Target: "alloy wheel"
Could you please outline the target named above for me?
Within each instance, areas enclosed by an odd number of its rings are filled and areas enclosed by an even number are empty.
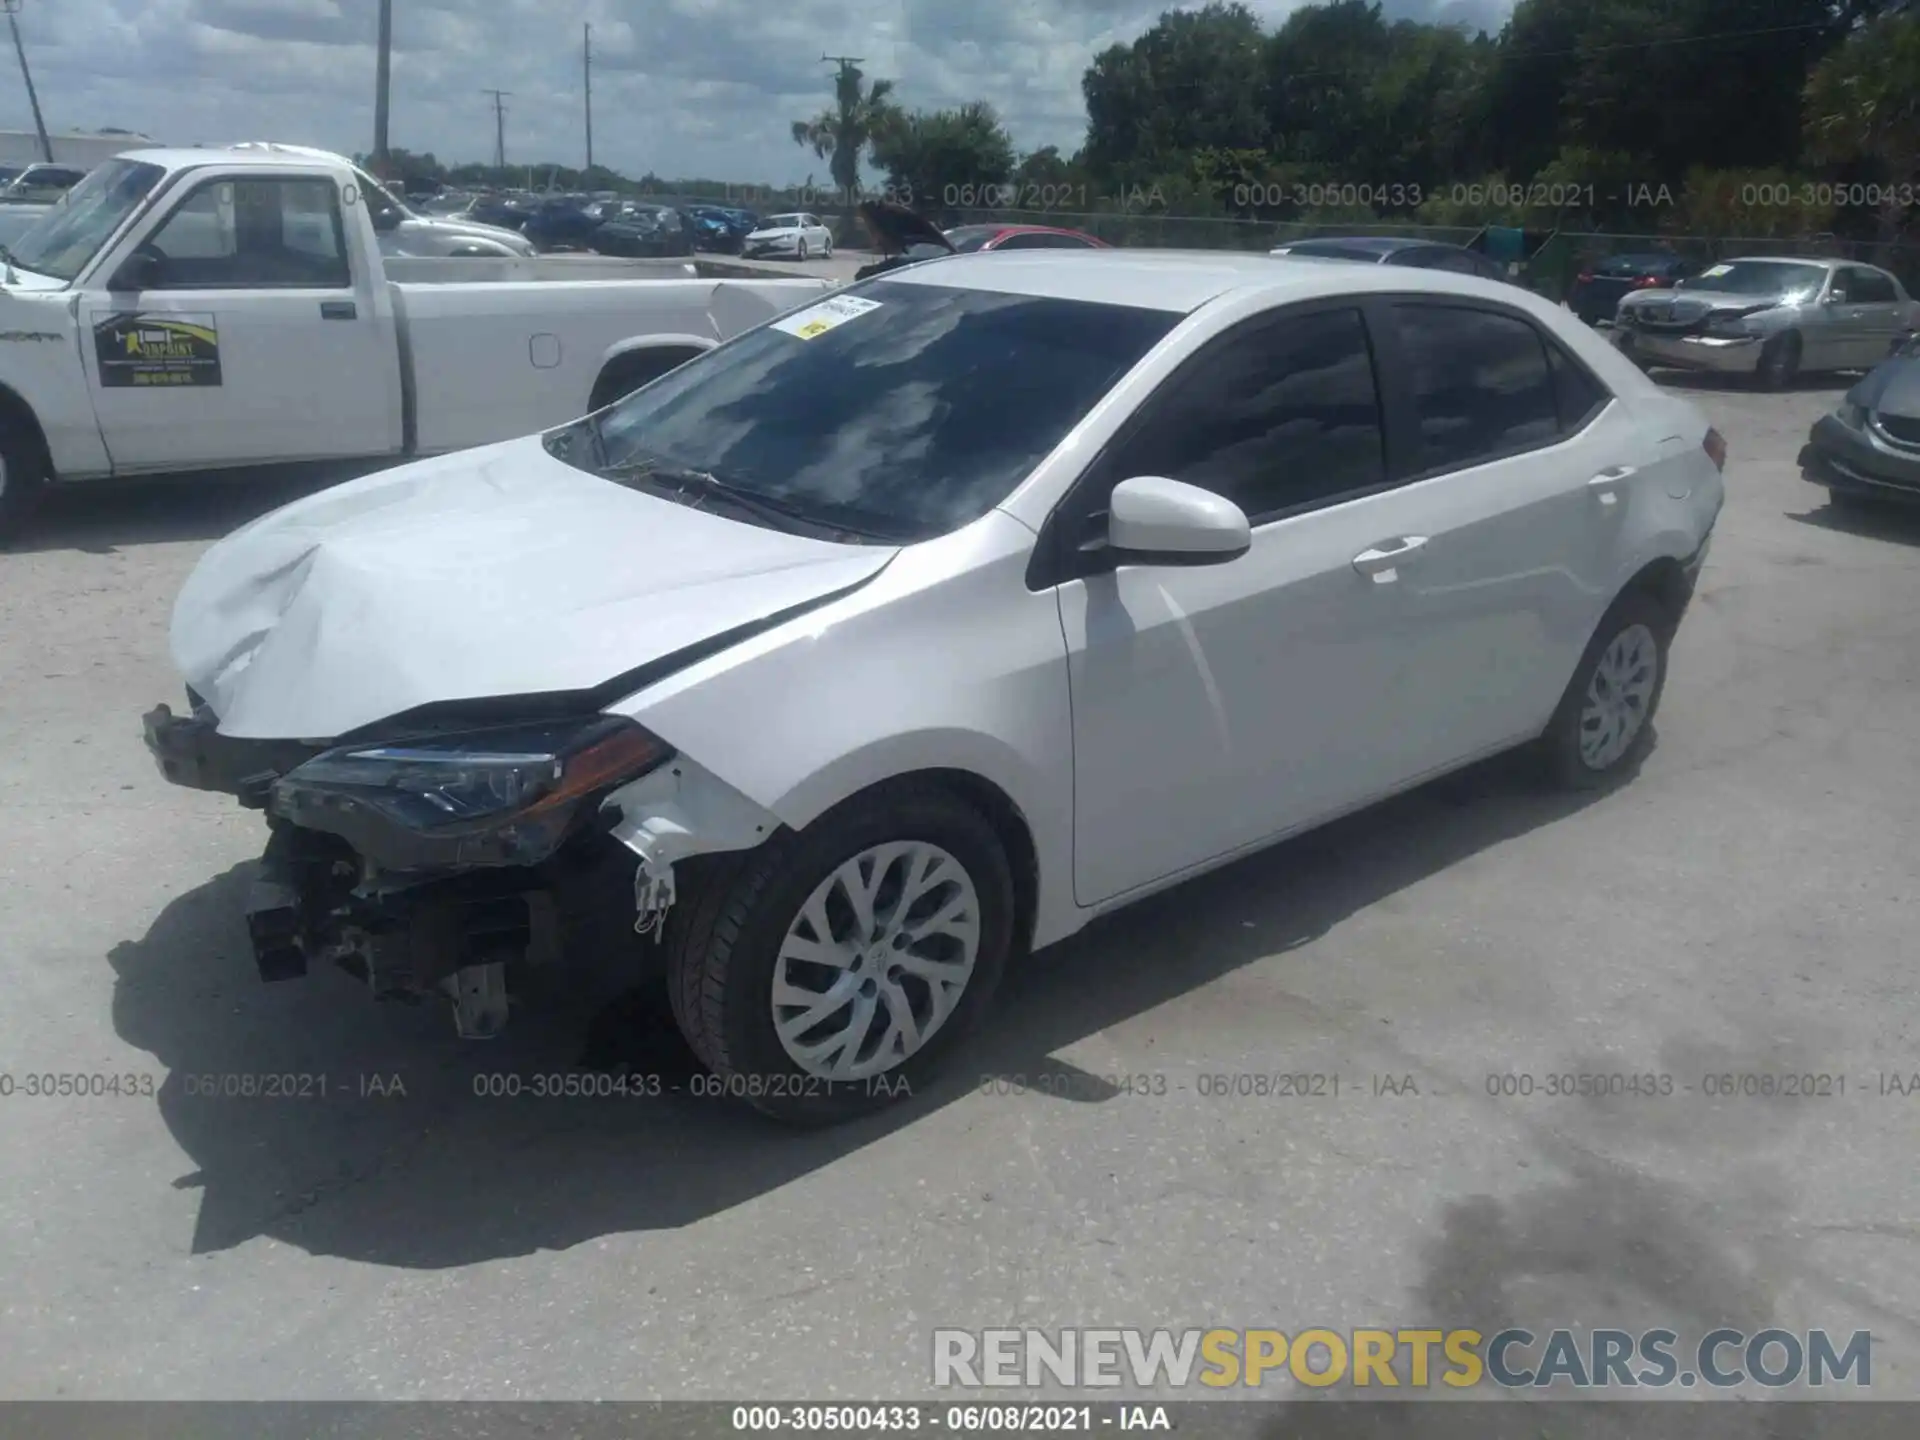
[[[1604,771],[1621,759],[1630,749],[1648,719],[1659,676],[1659,654],[1657,641],[1646,624],[1635,623],[1621,630],[1600,654],[1589,681],[1579,722],[1579,748],[1582,763],[1594,771]]]
[[[812,892],[787,929],[775,963],[771,999],[775,1033],[788,1058],[808,1075],[834,1081],[856,1081],[885,1073],[921,1050],[952,1016],[971,980],[980,949],[981,905],[973,879],[954,855],[927,841],[895,841],[869,847],[839,864]]]

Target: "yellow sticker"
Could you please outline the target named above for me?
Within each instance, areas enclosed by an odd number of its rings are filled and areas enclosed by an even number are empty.
[[[805,340],[813,339],[859,316],[881,308],[881,302],[850,296],[834,296],[773,322],[771,327]]]

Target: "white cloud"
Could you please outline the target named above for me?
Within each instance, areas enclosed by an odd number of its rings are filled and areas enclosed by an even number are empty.
[[[584,148],[581,94],[581,24],[594,24],[595,157],[629,174],[696,175],[780,184],[826,179],[825,164],[791,142],[789,125],[830,103],[832,70],[822,52],[861,55],[868,75],[894,78],[902,103],[929,107],[985,98],[1002,113],[1022,150],[1053,143],[1070,152],[1084,136],[1080,76],[1100,48],[1139,35],[1168,5],[1162,0],[566,0],[396,0],[391,143],[455,160],[491,158],[494,134],[489,87],[508,90],[508,159],[580,162]],[[183,144],[273,137],[348,151],[371,148],[376,0],[25,0],[19,18],[46,118],[54,131],[119,125]],[[1447,19],[1494,23],[1511,0],[1388,0],[1389,15],[1437,13]],[[0,129],[28,129],[32,118],[20,85],[0,83]],[[1253,8],[1272,23],[1302,0],[1257,0]]]

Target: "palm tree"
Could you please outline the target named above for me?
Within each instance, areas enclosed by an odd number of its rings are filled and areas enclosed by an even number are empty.
[[[1814,67],[1804,91],[1805,132],[1812,158],[1828,162],[1870,157],[1879,161],[1886,171],[1884,177],[1895,197],[1920,179],[1920,13],[1887,14],[1854,31],[1844,43]],[[1899,236],[1908,206],[1896,197],[1880,209],[1881,240],[1889,243]]]
[[[845,226],[843,238],[851,234],[853,210],[859,194],[861,156],[875,138],[898,119],[898,111],[889,98],[894,88],[892,80],[877,80],[863,87],[863,72],[850,63],[843,63],[835,80],[835,105],[810,119],[791,122],[794,141],[813,150],[817,156],[829,160],[831,176],[836,187]]]

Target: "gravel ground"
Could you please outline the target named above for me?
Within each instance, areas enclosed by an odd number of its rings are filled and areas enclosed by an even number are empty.
[[[1034,960],[947,1091],[848,1129],[796,1136],[714,1101],[477,1100],[475,1075],[566,1069],[579,1054],[578,1017],[530,1018],[492,1048],[462,1047],[439,1011],[374,1007],[344,975],[267,988],[253,977],[238,905],[261,829],[228,801],[164,785],[138,741],[140,712],[179,693],[163,647],[171,597],[208,541],[301,488],[298,480],[188,481],[62,495],[26,548],[0,557],[0,934],[0,1071],[17,1078],[0,1137],[0,1230],[6,1234],[0,1396],[109,1398],[726,1397],[929,1395],[933,1326],[1596,1325],[1872,1328],[1876,1396],[1919,1397],[1920,1256],[1913,1183],[1920,1100],[1880,1094],[1879,1075],[1920,1071],[1912,984],[1920,526],[1902,515],[1843,515],[1798,479],[1793,454],[1833,386],[1772,398],[1703,383],[1692,390],[1730,440],[1729,500],[1695,608],[1679,637],[1656,750],[1635,784],[1587,804],[1533,794],[1509,765],[1484,766],[1165,895]],[[1694,1093],[1608,1101],[1489,1097],[1487,1075],[1665,1071]],[[1723,1072],[1845,1075],[1844,1099],[1707,1099],[1702,1077]],[[1337,1100],[1203,1097],[1201,1075],[1337,1073]],[[326,1098],[212,1099],[187,1094],[192,1075],[324,1075]],[[155,1094],[25,1099],[17,1077],[42,1070],[133,1075]],[[1077,1081],[1079,1074],[1164,1076],[1162,1096]]]

